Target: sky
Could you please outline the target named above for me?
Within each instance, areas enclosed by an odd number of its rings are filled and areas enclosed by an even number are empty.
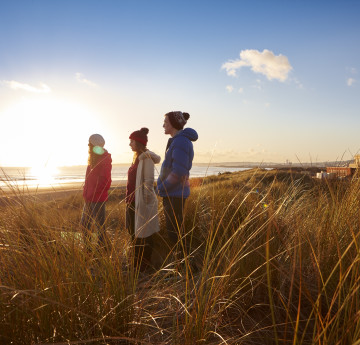
[[[129,144],[129,135],[142,127],[149,128],[148,148],[163,157],[168,138],[162,127],[165,113],[175,110],[187,112],[191,115],[186,126],[196,130],[200,138],[194,143],[195,163],[234,162],[317,162],[349,159],[360,150],[359,128],[360,120],[360,1],[277,1],[237,0],[157,1],[65,0],[39,1],[0,0],[0,166],[58,166],[87,164],[88,136],[99,132],[106,140],[105,146],[112,155],[113,163],[131,163],[132,154]]]

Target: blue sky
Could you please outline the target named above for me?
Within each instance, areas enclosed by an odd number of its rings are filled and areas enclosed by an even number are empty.
[[[357,133],[360,123],[360,38],[360,1],[95,1],[0,1],[0,118],[3,128],[0,145],[7,148],[0,157],[0,165],[40,165],[50,161],[55,165],[86,164],[87,138],[94,132],[102,133],[115,163],[132,161],[127,137],[133,131],[145,126],[149,128],[149,148],[163,156],[167,139],[162,130],[163,115],[170,110],[188,111],[191,116],[187,125],[198,131],[199,139],[195,144],[195,162],[242,161],[318,161],[348,159],[360,149]]]

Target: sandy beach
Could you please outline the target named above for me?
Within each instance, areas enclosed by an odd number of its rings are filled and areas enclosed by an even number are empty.
[[[82,194],[83,182],[77,183],[68,183],[60,185],[44,186],[31,186],[12,188],[2,188],[1,190],[0,203],[3,204],[5,200],[14,199],[21,197],[29,197],[34,198],[34,197],[40,201],[44,201],[57,200],[73,195]],[[111,185],[109,192],[115,189],[121,188],[119,189],[125,188],[126,185],[126,181],[114,181]]]

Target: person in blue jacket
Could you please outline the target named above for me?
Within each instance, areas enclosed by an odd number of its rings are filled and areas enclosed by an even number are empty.
[[[187,112],[173,111],[165,114],[163,128],[166,135],[172,136],[168,141],[166,148],[165,156],[157,182],[157,192],[163,199],[163,205],[168,235],[171,245],[175,245],[178,241],[182,233],[183,217],[183,213],[185,202],[190,195],[189,174],[191,168],[194,155],[193,144],[198,138],[197,132],[191,128],[183,128],[190,116]]]

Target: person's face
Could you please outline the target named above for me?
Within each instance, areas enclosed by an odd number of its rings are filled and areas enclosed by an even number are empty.
[[[169,118],[167,117],[169,116],[165,116],[163,126],[164,130],[164,134],[169,134],[171,135],[174,129],[170,122]]]
[[[133,151],[135,152],[137,147],[136,142],[135,140],[131,139],[130,140],[129,146],[131,147],[132,151]]]

